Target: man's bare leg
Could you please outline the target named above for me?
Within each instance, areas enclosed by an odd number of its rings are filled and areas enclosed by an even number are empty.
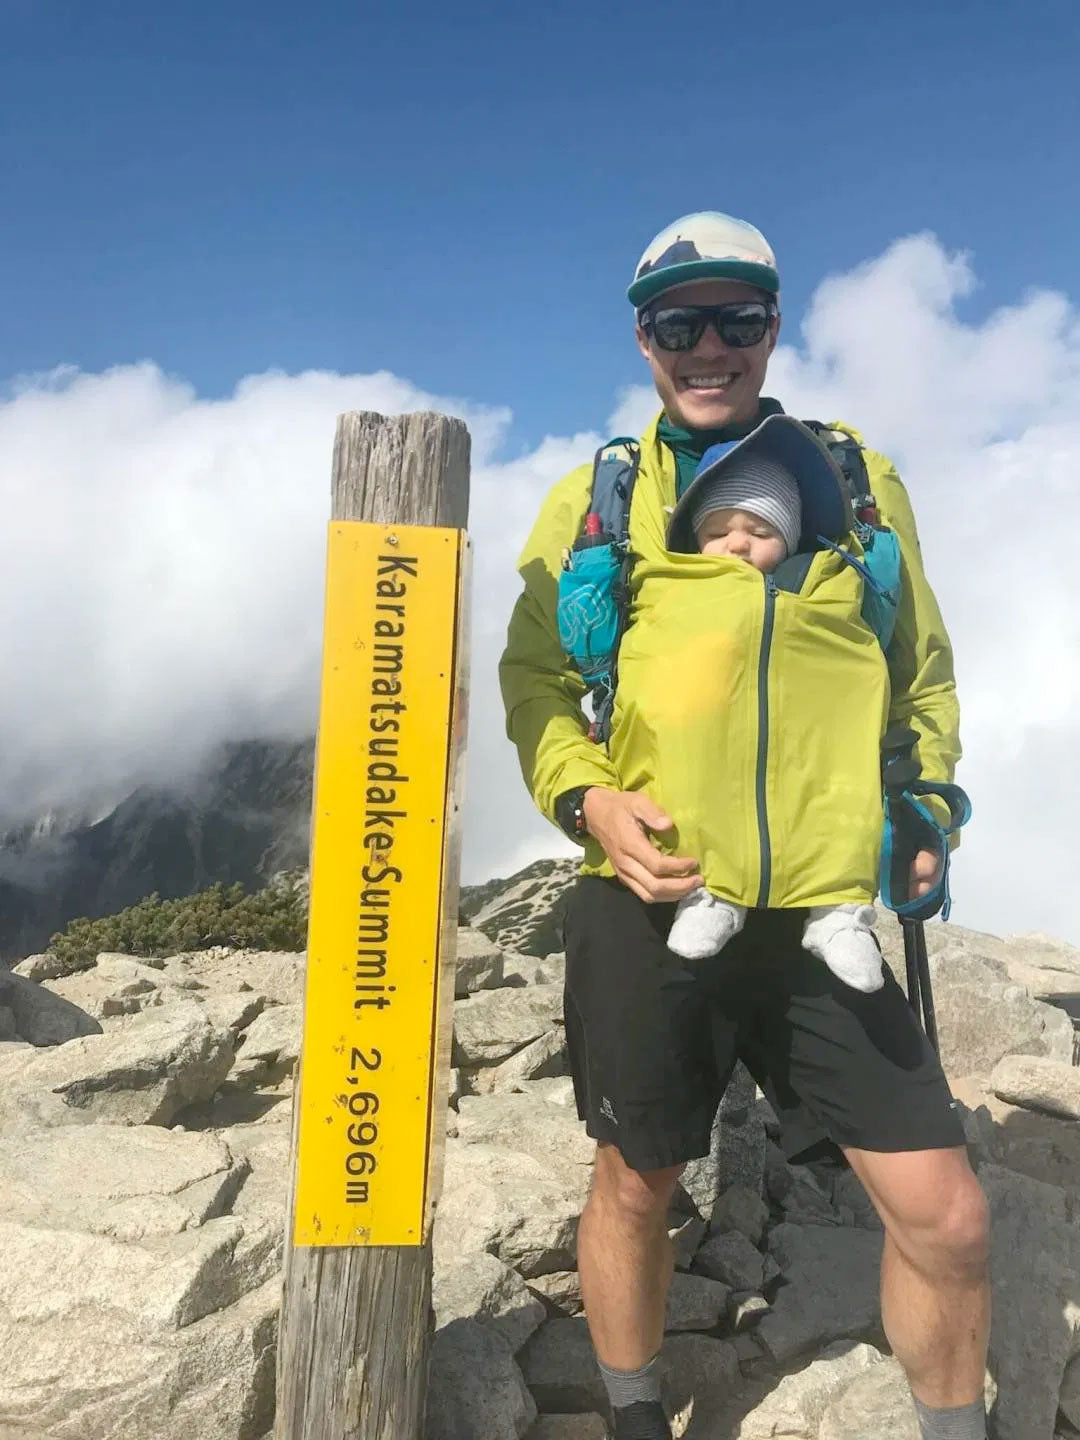
[[[599,1144],[591,1193],[582,1215],[578,1236],[578,1267],[586,1315],[597,1359],[607,1368],[631,1372],[649,1363],[661,1349],[667,1293],[673,1268],[673,1254],[667,1231],[667,1213],[682,1166],[646,1172],[632,1171],[614,1146]]]
[[[906,1153],[885,1153],[846,1148],[845,1155],[873,1201],[886,1229],[881,1276],[881,1304],[884,1330],[919,1402],[936,1410],[967,1406],[982,1400],[990,1321],[990,1294],[988,1260],[988,1205],[962,1147]]]

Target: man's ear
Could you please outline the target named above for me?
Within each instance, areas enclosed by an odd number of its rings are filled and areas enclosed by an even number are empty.
[[[639,324],[635,324],[635,338],[639,349],[644,358],[648,361],[650,357],[650,351],[648,334]]]
[[[781,322],[782,318],[778,313],[770,325],[769,335],[768,350],[769,355],[771,356],[777,343],[780,330]]]

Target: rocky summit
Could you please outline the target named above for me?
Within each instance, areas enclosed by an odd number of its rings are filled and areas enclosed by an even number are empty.
[[[0,1440],[269,1440],[273,1426],[275,1353],[293,1076],[299,1047],[304,956],[221,950],[138,959],[102,954],[91,968],[66,976],[39,955],[0,972]],[[576,1117],[562,1029],[559,918],[573,865],[550,860],[462,895],[444,1186],[433,1235],[435,1333],[429,1393],[427,1440],[603,1440],[604,1397],[583,1319],[575,1246],[578,1217],[590,1183],[592,1147]],[[918,1440],[914,1413],[899,1366],[887,1351],[876,1304],[881,1228],[852,1173],[825,1160],[791,1165],[780,1148],[777,1121],[747,1073],[737,1072],[716,1121],[711,1154],[688,1167],[668,1220],[677,1256],[662,1364],[677,1434],[696,1440]],[[1080,1433],[1080,1077],[1069,1013],[1080,994],[1080,951],[1040,935],[1003,940],[944,924],[928,928],[942,1054],[963,1110],[969,1146],[993,1210],[994,1329],[987,1385],[1000,1440],[1065,1440]],[[903,968],[896,925],[882,926],[888,961]]]

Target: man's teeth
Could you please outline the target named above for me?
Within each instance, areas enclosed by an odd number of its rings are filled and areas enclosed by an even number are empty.
[[[685,377],[686,384],[691,388],[704,389],[720,389],[725,388],[733,382],[736,377],[733,373],[713,376],[691,376]]]

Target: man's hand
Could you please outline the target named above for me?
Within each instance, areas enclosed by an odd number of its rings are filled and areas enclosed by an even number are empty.
[[[695,859],[665,855],[650,842],[649,833],[660,834],[674,829],[674,821],[645,794],[592,787],[584,795],[583,810],[589,834],[597,840],[609,857],[619,879],[646,903],[678,901],[703,884]]]
[[[939,879],[941,870],[941,861],[936,851],[921,850],[916,853],[910,869],[909,882],[909,898],[914,899],[922,897],[933,889]]]

